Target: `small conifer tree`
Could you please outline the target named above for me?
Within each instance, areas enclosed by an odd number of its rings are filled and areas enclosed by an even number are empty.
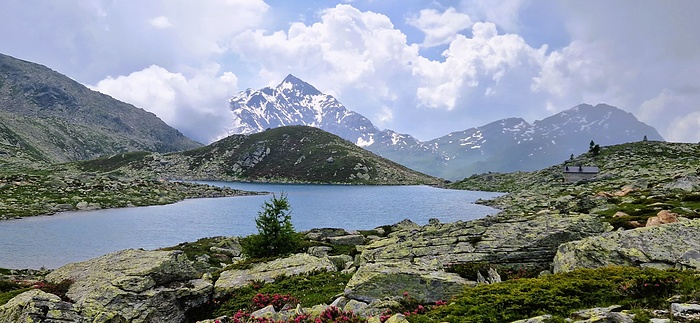
[[[270,200],[265,202],[262,206],[262,211],[258,211],[258,216],[255,221],[258,233],[246,237],[240,240],[243,254],[252,258],[260,258],[277,256],[287,254],[295,251],[299,248],[300,240],[299,234],[296,233],[291,222],[291,213],[287,195],[283,192],[279,197],[274,194]]]

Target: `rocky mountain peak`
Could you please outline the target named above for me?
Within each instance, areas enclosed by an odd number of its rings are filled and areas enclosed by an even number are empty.
[[[325,95],[317,89],[315,87],[291,74],[289,74],[276,88],[276,90],[286,96],[306,96]]]

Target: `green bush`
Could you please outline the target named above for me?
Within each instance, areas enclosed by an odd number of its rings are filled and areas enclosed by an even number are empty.
[[[672,295],[684,295],[693,297],[700,286],[700,278],[690,271],[643,269],[627,267],[610,267],[598,269],[583,269],[568,273],[505,281],[501,283],[479,286],[467,289],[447,306],[441,307],[426,314],[409,318],[413,322],[508,322],[548,314],[560,317],[568,317],[572,311],[588,308],[606,306],[616,304],[631,308],[649,307],[664,308],[668,306],[668,297]]]
[[[216,308],[211,310],[212,315],[204,316],[202,318],[225,315],[233,316],[238,310],[249,311],[255,310],[253,302],[254,297],[259,294],[268,295],[280,294],[289,295],[297,299],[303,307],[310,307],[317,304],[330,303],[336,295],[343,292],[345,286],[350,279],[352,275],[335,272],[323,272],[309,275],[278,277],[274,283],[253,282],[249,285],[236,290],[230,296],[225,299],[215,300]]]
[[[290,206],[287,197],[285,193],[281,193],[278,198],[274,193],[270,201],[266,201],[262,206],[263,210],[258,213],[258,218],[256,218],[256,226],[258,230],[258,234],[254,234],[241,239],[240,242],[242,249],[242,253],[248,257],[255,258],[273,257],[290,253],[297,250],[301,242],[301,238],[300,234],[295,232],[291,220]]]

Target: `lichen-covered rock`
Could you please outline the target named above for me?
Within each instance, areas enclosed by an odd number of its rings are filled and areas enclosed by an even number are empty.
[[[537,215],[514,217],[493,217],[466,222],[442,223],[434,221],[427,225],[420,227],[406,223],[390,233],[388,237],[377,240],[363,247],[358,262],[360,267],[346,288],[346,296],[363,301],[386,297],[398,296],[405,290],[415,297],[420,295],[426,300],[433,301],[450,298],[465,286],[475,284],[445,272],[446,268],[454,264],[477,263],[488,263],[524,267],[549,267],[559,244],[610,231],[611,227],[593,216],[581,214],[552,214],[545,212]],[[383,272],[391,275],[384,278],[379,274]],[[426,285],[427,280],[436,284]]]
[[[639,228],[632,230],[610,232],[602,235],[567,243],[560,246],[554,260],[554,273],[566,272],[581,268],[594,268],[614,265],[665,268],[681,268],[700,269],[700,220],[692,220],[659,226]]]
[[[387,238],[380,239],[364,247],[360,257],[360,264],[366,263],[402,260],[411,260],[421,262],[437,262],[445,266],[451,264],[477,262],[484,262],[504,264],[548,264],[554,256],[558,246],[562,243],[600,234],[612,230],[609,225],[592,216],[583,214],[566,215],[545,213],[538,215],[507,218],[503,217],[481,219],[467,222],[441,223],[429,224],[415,229],[392,232]]]
[[[319,241],[323,241],[330,237],[344,236],[350,234],[345,229],[339,228],[315,228],[308,231],[305,235],[307,239]]]
[[[259,281],[272,282],[278,277],[299,275],[322,271],[337,271],[336,267],[328,257],[316,257],[312,255],[301,253],[269,262],[256,264],[251,269],[237,270],[229,270],[222,272],[215,284],[215,294],[217,298],[227,295],[234,290],[245,286],[254,281]]]
[[[332,244],[337,245],[359,245],[363,244],[365,240],[364,236],[363,236],[359,234],[354,234],[356,235],[348,235],[332,237],[327,238],[327,241]]]
[[[35,289],[23,293],[15,297],[0,307],[0,323],[13,323],[17,322],[34,323],[52,322],[73,323],[89,322],[79,315],[74,310],[72,304],[62,301],[58,296]]]
[[[671,310],[673,317],[675,321],[684,322],[695,322],[700,319],[700,305],[696,304],[672,303],[671,306]]]
[[[700,187],[700,179],[696,176],[684,176],[679,178],[678,178],[671,182],[664,185],[664,188],[669,189],[678,189],[688,191],[692,191],[698,187]]]
[[[197,274],[191,263],[181,251],[149,251],[129,249],[109,254],[87,261],[65,265],[46,276],[47,281],[57,283],[68,280],[73,282],[65,295],[74,303],[74,309],[91,322],[152,322],[156,321],[179,322],[185,321],[185,314],[188,310],[208,302],[213,287],[211,283],[197,278]]]
[[[434,302],[449,299],[458,293],[466,286],[472,286],[476,284],[460,277],[456,274],[446,272],[440,268],[430,268],[423,265],[407,262],[393,262],[391,263],[371,263],[363,265],[353,276],[346,286],[345,291],[345,296],[352,299],[368,302],[390,296],[395,296],[406,293],[417,299],[427,302]]]
[[[539,316],[527,319],[519,320],[511,322],[512,323],[542,323],[549,322],[552,317],[551,315],[543,315]]]

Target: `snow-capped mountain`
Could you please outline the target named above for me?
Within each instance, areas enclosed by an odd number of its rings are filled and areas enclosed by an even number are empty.
[[[652,127],[638,120],[632,114],[611,106],[603,104],[595,105],[582,104],[531,124],[520,118],[510,118],[497,121],[482,126],[451,134],[423,143],[439,152],[439,158],[429,167],[411,157],[393,160],[407,166],[432,175],[453,179],[461,178],[475,173],[525,171],[540,169],[564,161],[572,154],[577,155],[587,151],[591,140],[602,146],[642,140],[645,136],[650,140],[663,140],[660,134]]]
[[[333,97],[322,93],[309,84],[289,74],[276,88],[268,87],[258,90],[247,89],[229,100],[235,120],[231,133],[255,133],[270,128],[288,125],[305,125],[317,127],[344,138],[375,153],[416,170],[432,175],[450,179],[459,179],[473,174],[491,171],[502,172],[538,169],[562,162],[572,154],[577,155],[587,151],[591,140],[601,145],[609,145],[642,140],[645,135],[650,140],[663,140],[655,129],[637,120],[632,114],[605,104],[592,105],[582,104],[531,124],[520,118],[510,118],[496,121],[483,126],[451,133],[424,143],[407,134],[400,134],[390,130],[380,130],[365,117],[348,109]]]
[[[266,129],[289,125],[306,125],[316,127],[335,134],[360,146],[366,146],[372,143],[374,135],[380,131],[365,117],[353,111],[348,110],[337,100],[332,96],[323,94],[311,85],[290,74],[276,88],[268,87],[259,90],[247,89],[229,100],[231,108],[236,120],[230,132],[247,134],[260,132]]]

